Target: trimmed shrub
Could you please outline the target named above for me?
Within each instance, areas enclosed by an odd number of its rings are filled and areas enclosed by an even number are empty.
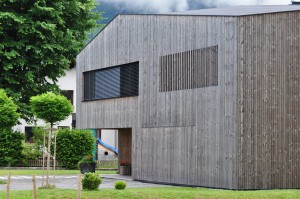
[[[114,185],[115,187],[115,189],[120,190],[124,190],[125,189],[127,185],[125,181],[119,180],[120,181],[116,181]]]
[[[24,141],[24,134],[23,134],[19,132],[13,132],[10,130],[0,130],[0,166],[14,166],[22,161],[22,149],[23,151],[22,141]]]
[[[94,173],[86,173],[85,172],[84,177],[82,180],[82,186],[84,190],[96,190],[100,187],[99,186],[102,182],[102,180],[98,174]]]
[[[10,130],[13,126],[17,124],[20,115],[21,114],[17,113],[17,108],[18,108],[14,103],[11,98],[8,97],[3,89],[0,89],[0,130]]]
[[[68,169],[77,169],[78,167],[78,163],[84,156],[92,154],[94,147],[95,140],[93,136],[91,131],[87,130],[75,130],[65,129],[61,129],[58,131],[57,138],[57,159],[62,161],[64,167]]]

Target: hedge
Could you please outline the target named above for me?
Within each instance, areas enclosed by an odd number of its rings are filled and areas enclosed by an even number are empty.
[[[76,130],[62,129],[58,131],[57,138],[57,160],[62,160],[62,163],[65,168],[70,169],[77,169],[78,167],[78,163],[84,156],[93,154],[92,153],[94,148],[94,144],[95,140],[93,136],[91,131],[87,130]]]
[[[19,132],[13,132],[10,130],[0,130],[0,165],[1,167],[10,166],[14,166],[22,161],[22,151],[23,149],[22,142],[24,139],[24,134],[23,134]]]

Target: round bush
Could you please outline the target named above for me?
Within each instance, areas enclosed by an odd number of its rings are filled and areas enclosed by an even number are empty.
[[[82,180],[82,186],[84,190],[97,190],[99,186],[102,182],[102,180],[98,174],[94,173],[86,173],[85,172],[84,177]]]
[[[3,89],[0,89],[0,129],[3,130],[10,130],[13,126],[17,124],[20,114],[18,113],[17,112],[18,107],[15,105],[12,99],[8,97]]]
[[[121,190],[125,189],[127,185],[125,181],[116,181],[115,184],[115,189],[120,190]]]

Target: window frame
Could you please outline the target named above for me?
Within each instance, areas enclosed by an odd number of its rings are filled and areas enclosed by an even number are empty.
[[[132,62],[124,64],[113,66],[108,67],[104,68],[98,69],[93,70],[85,71],[81,74],[83,75],[82,78],[83,82],[82,87],[83,92],[82,93],[82,102],[96,101],[103,100],[115,99],[131,97],[135,97],[139,96],[139,85],[140,81],[139,74],[140,71],[139,66],[139,61],[135,61],[133,62]],[[138,78],[137,93],[136,95],[126,96],[121,96],[105,98],[99,98],[89,99],[85,99],[86,90],[85,83],[86,83],[85,76],[88,73],[92,72],[96,73],[97,71],[101,71],[110,70],[116,68],[126,67],[127,66],[132,64],[137,64],[138,66]],[[94,90],[95,88],[95,78],[94,80]],[[121,78],[120,76],[120,80],[121,82]],[[95,74],[94,75],[95,77]],[[121,88],[121,85],[120,86]],[[95,93],[95,90],[94,91]]]

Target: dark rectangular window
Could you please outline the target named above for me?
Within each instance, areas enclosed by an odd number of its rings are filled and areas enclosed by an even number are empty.
[[[160,58],[160,78],[159,91],[162,92],[175,91],[180,90],[200,88],[214,86],[218,86],[218,46],[212,46],[205,48],[199,49],[162,56]]]
[[[84,100],[106,99],[113,98],[134,96],[138,96],[139,84],[139,62],[131,63],[112,67],[88,72],[84,72]]]
[[[34,135],[33,131],[33,127],[31,126],[25,126],[25,139],[27,142],[31,141]]]
[[[72,128],[76,128],[76,113],[72,113]]]
[[[74,91],[72,90],[63,90],[62,89],[61,94],[64,96],[70,101],[73,106],[74,104],[73,103],[73,99]]]

